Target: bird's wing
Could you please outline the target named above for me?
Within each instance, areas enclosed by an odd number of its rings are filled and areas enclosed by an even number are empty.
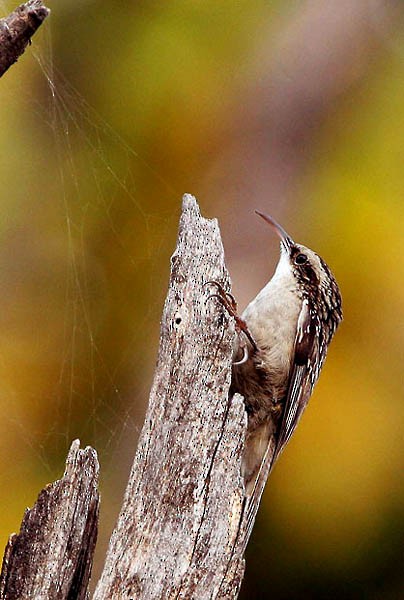
[[[308,302],[304,299],[298,319],[294,351],[292,357],[291,368],[281,424],[277,434],[277,442],[273,458],[274,462],[291,437],[308,402],[319,371],[319,344],[317,316],[311,311]]]
[[[318,339],[316,335],[317,323],[310,309],[307,301],[303,301],[302,308],[298,318],[297,329],[288,388],[286,394],[285,404],[280,427],[275,435],[271,434],[271,429],[267,427],[268,435],[267,447],[251,490],[247,495],[245,509],[244,550],[248,542],[259,506],[260,501],[267,479],[275,461],[289,440],[310,397],[317,374],[312,369],[319,363],[316,359],[318,351]]]

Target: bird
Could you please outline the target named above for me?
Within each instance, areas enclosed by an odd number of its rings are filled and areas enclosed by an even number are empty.
[[[339,287],[329,267],[317,253],[293,240],[275,219],[259,211],[254,211],[273,229],[280,239],[280,257],[273,276],[260,292],[248,305],[240,317],[237,313],[236,299],[216,282],[217,293],[211,295],[218,297],[222,304],[235,321],[238,334],[235,345],[230,394],[238,393],[243,395],[247,414],[247,431],[242,466],[242,472],[245,488],[245,518],[246,542],[248,541],[266,482],[273,465],[290,439],[309,400],[325,360],[329,345],[342,318],[342,302]]]

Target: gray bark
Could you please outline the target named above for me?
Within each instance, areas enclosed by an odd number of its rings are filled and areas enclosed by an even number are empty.
[[[50,11],[43,4],[41,0],[31,0],[21,5],[5,18],[0,19],[0,78],[12,64],[16,62],[27,46],[30,42],[32,36],[48,15]]]
[[[171,262],[171,277],[161,325],[160,349],[149,405],[119,519],[111,539],[104,570],[94,596],[95,600],[130,599],[229,599],[237,597],[244,571],[243,553],[245,529],[243,518],[244,487],[241,476],[241,465],[247,422],[242,396],[229,397],[232,358],[235,335],[234,325],[216,298],[210,296],[217,290],[210,282],[219,282],[228,290],[230,285],[217,221],[202,219],[195,199],[187,194],[184,198],[177,247]],[[25,599],[86,599],[97,532],[99,499],[98,492],[98,462],[94,449],[80,450],[77,440],[71,447],[63,479],[45,488],[32,509],[26,511],[19,535],[12,534],[6,549],[0,581],[0,598],[4,600]]]
[[[32,509],[26,509],[19,534],[12,534],[6,547],[0,579],[0,599],[5,600],[33,600],[74,599],[83,600],[88,597],[87,590],[96,540],[99,505],[99,497],[97,489],[99,467],[96,453],[91,447],[80,451],[78,439],[72,443],[66,462],[66,468],[63,478],[43,489]]]
[[[240,528],[244,492],[240,469],[246,429],[246,416],[242,399],[239,395],[229,399],[232,353],[235,331],[217,300],[208,296],[216,290],[206,282],[219,281],[229,290],[229,277],[225,267],[223,250],[217,221],[202,219],[196,200],[187,194],[184,198],[177,247],[171,261],[171,277],[162,319],[159,355],[148,409],[120,515],[111,539],[103,573],[96,589],[94,600],[126,598],[147,599],[192,599],[233,598],[237,597],[244,569]]]

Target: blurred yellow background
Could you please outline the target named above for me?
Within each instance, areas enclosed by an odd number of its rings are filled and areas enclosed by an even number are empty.
[[[0,211],[0,543],[4,547],[9,533],[18,529],[25,507],[33,504],[42,486],[62,475],[66,453],[74,437],[97,448],[101,463],[101,524],[94,578],[99,574],[108,538],[117,516],[143,417],[157,352],[159,321],[168,281],[169,258],[175,244],[181,196],[186,191],[197,195],[204,216],[219,217],[234,292],[243,308],[269,278],[277,261],[278,242],[254,214],[255,207],[273,215],[295,239],[319,252],[332,268],[343,293],[345,320],[337,334],[308,411],[270,478],[249,550],[242,599],[404,598],[404,430],[403,373],[404,319],[404,14],[401,3],[378,0],[336,1],[137,1],[66,0],[49,4],[52,11],[25,55],[0,81],[1,204]],[[0,3],[4,16],[15,6],[9,1]]]

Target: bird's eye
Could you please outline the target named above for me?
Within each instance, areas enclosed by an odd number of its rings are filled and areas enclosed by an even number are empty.
[[[307,262],[308,259],[306,255],[302,253],[299,253],[295,258],[295,264],[300,265],[301,265]]]

